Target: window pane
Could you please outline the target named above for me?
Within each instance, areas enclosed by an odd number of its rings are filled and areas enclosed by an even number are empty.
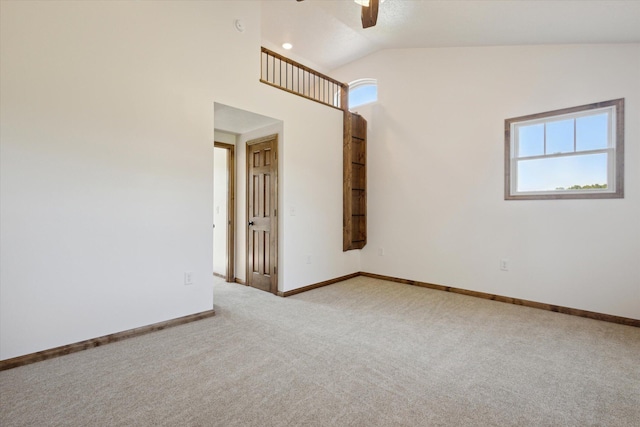
[[[552,154],[572,152],[574,151],[574,119],[567,120],[557,121],[547,123],[546,128],[546,141],[547,145],[546,150],[546,154]]]
[[[350,89],[349,94],[349,107],[351,108],[362,105],[368,103],[377,101],[377,85],[366,85],[364,86],[359,86],[354,89]]]
[[[584,187],[591,188],[607,188],[607,153],[599,153],[597,154],[557,157],[544,159],[524,160],[517,161],[517,192],[565,190],[574,189],[578,190]]]
[[[576,131],[577,135],[576,148],[579,151],[599,149],[607,148],[608,144],[608,114],[604,113],[602,114],[583,117],[576,119]]]
[[[539,155],[544,155],[544,124],[538,124],[536,125],[522,126],[518,127],[518,157],[525,157]]]

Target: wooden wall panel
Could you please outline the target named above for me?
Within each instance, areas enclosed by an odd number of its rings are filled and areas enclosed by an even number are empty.
[[[343,250],[361,249],[366,245],[367,231],[366,184],[366,139],[367,123],[365,119],[355,113],[344,112],[344,130],[343,153],[344,171],[343,182]]]

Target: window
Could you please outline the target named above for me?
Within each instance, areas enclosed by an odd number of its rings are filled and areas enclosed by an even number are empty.
[[[623,198],[624,145],[624,99],[603,102],[505,120],[505,200],[532,199]]]
[[[377,80],[373,79],[362,79],[349,83],[349,109],[352,109],[356,107],[377,101]]]

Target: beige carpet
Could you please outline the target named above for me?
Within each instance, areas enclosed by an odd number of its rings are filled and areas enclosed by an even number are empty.
[[[0,426],[532,426],[640,426],[640,329],[361,277],[284,299],[236,284],[217,284],[215,290],[217,315],[213,318],[0,373]]]

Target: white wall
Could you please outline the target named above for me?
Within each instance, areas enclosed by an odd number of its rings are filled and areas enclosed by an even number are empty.
[[[213,4],[192,4],[132,2],[2,2],[2,190],[1,355],[2,359],[211,309],[212,305],[211,269],[213,99],[216,92],[245,86],[242,81],[255,78],[242,52],[253,52],[255,46],[242,43],[250,35],[236,33],[228,21],[238,14],[250,12],[257,23],[260,13],[242,6],[223,8]],[[240,71],[219,72],[213,54],[239,57]],[[195,285],[184,286],[183,272],[194,271]],[[233,47],[212,42],[221,38],[237,42]],[[211,76],[216,75],[227,84],[215,83]]]
[[[220,142],[229,144],[234,145],[236,144],[236,135],[234,134],[214,129],[214,138],[215,142]]]
[[[32,2],[1,2],[1,107],[0,324],[0,358],[5,359],[210,309],[212,305],[213,129],[213,103],[219,102],[284,120],[281,202],[305,206],[300,216],[282,219],[281,290],[287,290],[359,270],[357,254],[342,254],[340,245],[342,185],[341,171],[341,113],[259,83],[260,3],[251,1],[185,2]],[[310,266],[300,265],[297,255],[311,248],[324,255]],[[183,272],[194,271],[196,283],[192,287],[183,285]],[[244,20],[246,31],[238,34],[232,24],[237,17]],[[233,67],[221,66],[215,58],[233,58]]]
[[[226,275],[227,257],[228,214],[228,150],[216,147],[214,150],[214,191],[213,195],[214,203],[214,209],[213,224],[216,226],[213,230],[213,272],[223,276]]]
[[[333,72],[334,77],[346,81],[367,77],[378,78],[380,103],[360,109],[372,126],[368,147],[369,221],[368,246],[363,250],[362,267],[364,271],[640,319],[640,119],[640,44],[621,45],[549,46],[385,50]],[[626,97],[625,199],[609,200],[504,201],[503,196],[503,125],[507,118],[613,99]],[[510,259],[510,272],[498,270],[501,257]],[[378,248],[384,248],[384,256],[378,256]]]
[[[343,196],[343,164],[342,160],[343,144],[342,112],[328,108],[314,102],[318,111],[326,109],[335,114],[335,121],[337,125],[313,129],[293,126],[291,121],[284,120],[284,133],[285,149],[283,158],[285,166],[283,173],[286,186],[281,208],[284,231],[283,245],[285,262],[282,266],[282,292],[360,271],[360,251],[355,250],[346,252],[342,252]],[[306,119],[308,124],[312,126],[316,119],[312,117]],[[291,144],[287,141],[301,142]]]

